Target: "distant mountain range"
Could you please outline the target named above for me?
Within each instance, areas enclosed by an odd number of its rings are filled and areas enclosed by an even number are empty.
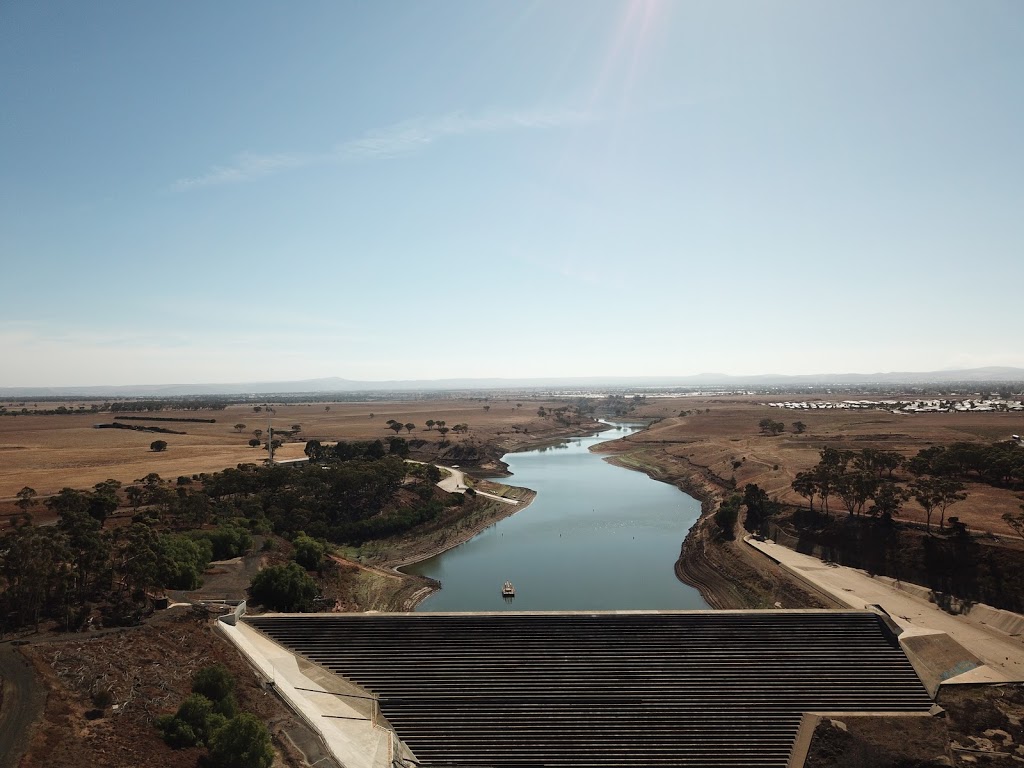
[[[989,382],[1024,382],[1024,368],[1004,367],[979,368],[926,372],[908,372],[795,375],[770,374],[743,376],[709,373],[688,376],[616,377],[476,378],[425,380],[359,381],[333,377],[292,381],[202,384],[44,387],[0,387],[0,399],[59,397],[97,398],[116,397],[175,397],[191,395],[216,395],[316,393],[425,392],[479,390],[712,387],[742,388],[746,387],[834,385],[878,385]]]

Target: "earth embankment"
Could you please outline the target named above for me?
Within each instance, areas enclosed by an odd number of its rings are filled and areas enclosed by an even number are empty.
[[[600,444],[599,451],[615,453],[607,459],[617,465],[643,472],[653,479],[672,484],[700,501],[702,509],[701,516],[686,534],[675,567],[677,578],[698,590],[708,605],[718,609],[765,608],[773,607],[796,608],[828,608],[841,606],[827,595],[812,593],[783,570],[745,550],[740,541],[723,539],[713,521],[713,516],[730,485],[710,469],[658,450],[657,445],[643,445],[641,433],[631,439]]]

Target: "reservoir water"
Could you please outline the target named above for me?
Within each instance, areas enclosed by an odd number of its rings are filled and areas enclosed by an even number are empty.
[[[619,438],[641,429],[640,425],[617,425],[600,434],[570,439],[558,446],[504,455],[512,476],[501,481],[535,490],[538,496],[529,506],[489,528],[466,543],[403,570],[440,580],[443,588],[419,604],[417,611],[704,609],[708,607],[697,591],[679,581],[673,570],[685,535],[700,513],[700,503],[669,484],[654,481],[642,473],[615,466],[587,449],[600,442]],[[516,598],[507,601],[501,597],[501,585],[510,580],[516,588]]]

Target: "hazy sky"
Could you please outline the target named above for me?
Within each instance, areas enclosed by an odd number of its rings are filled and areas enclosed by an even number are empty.
[[[1024,363],[1024,2],[834,1],[483,0],[419,2],[5,2],[0,13],[0,386],[253,381],[335,376],[357,379],[724,373],[878,372]]]

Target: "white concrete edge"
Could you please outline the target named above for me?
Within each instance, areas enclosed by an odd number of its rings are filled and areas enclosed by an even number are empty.
[[[275,690],[292,710],[318,735],[326,749],[339,763],[347,768],[373,768],[372,763],[359,760],[357,755],[339,755],[332,745],[332,740],[322,727],[322,713],[282,675],[278,675],[271,661],[262,654],[245,636],[238,627],[219,620],[215,624],[223,634]],[[395,749],[393,732],[373,722],[370,726],[387,736],[388,754],[388,766],[393,761]],[[313,681],[309,681],[309,688],[324,689]],[[281,653],[289,653],[284,648]]]

